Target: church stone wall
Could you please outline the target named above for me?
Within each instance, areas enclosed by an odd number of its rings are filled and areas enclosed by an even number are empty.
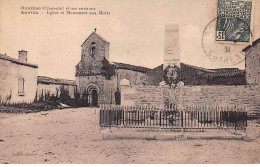
[[[118,69],[116,70],[118,79],[118,85],[121,80],[125,78],[125,79],[129,80],[131,85],[149,85],[149,78],[147,74],[141,72],[135,71],[124,69]]]
[[[115,104],[115,94],[119,86],[122,79],[126,79],[129,80],[131,85],[148,85],[149,83],[149,77],[147,74],[140,72],[124,69],[116,69],[116,76],[114,76],[109,80],[105,79],[105,77],[101,75],[91,76],[76,76],[76,83],[78,90],[82,96],[84,92],[87,89],[88,85],[93,85],[93,84],[97,86],[99,90],[98,97],[98,104],[111,104],[109,103]]]
[[[100,75],[96,76],[86,76],[76,77],[76,85],[78,85],[78,90],[82,96],[86,90],[89,85],[95,85],[97,86],[99,90],[98,95],[98,104],[106,104],[115,103],[115,93],[117,89],[115,77],[110,80],[105,79],[105,77]]]
[[[76,67],[76,75],[96,75],[101,73],[101,69],[103,65],[102,62],[102,61],[104,58],[109,59],[109,43],[104,41],[98,36],[94,33],[82,44],[81,49],[81,60],[77,66]],[[92,56],[91,54],[90,56],[91,44],[93,41],[95,44],[95,54]]]
[[[25,102],[26,103],[30,103],[34,101],[36,93],[37,85],[37,68],[31,67],[10,62],[11,61],[0,59],[0,103],[21,103]],[[18,91],[18,79],[20,78],[24,78],[24,94],[19,96]]]

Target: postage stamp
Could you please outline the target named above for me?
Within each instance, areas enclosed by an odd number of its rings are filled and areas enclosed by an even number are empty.
[[[216,33],[215,40],[217,41],[245,43],[249,43],[251,38],[251,34],[252,14],[253,4],[252,0],[218,0],[217,13]]]
[[[204,52],[212,62],[222,66],[225,67],[236,65],[243,62],[245,57],[244,53],[242,51],[245,46],[233,41],[225,41],[220,43],[220,42],[215,40],[216,22],[217,18],[215,18],[208,23],[205,28],[202,35],[202,47],[204,51]],[[252,36],[252,33],[249,34]]]

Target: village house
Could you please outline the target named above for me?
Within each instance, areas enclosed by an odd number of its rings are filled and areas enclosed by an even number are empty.
[[[38,66],[27,62],[27,51],[22,50],[20,51],[19,52],[18,59],[15,59],[10,57],[6,55],[0,54],[0,103],[6,103],[10,104],[19,103],[30,103],[34,101],[36,93],[37,85],[37,78]]]
[[[71,98],[75,98],[76,88],[76,86],[75,81],[71,80],[62,79],[56,78],[52,78],[44,76],[38,76],[37,79],[37,86],[36,99],[39,100],[41,99],[44,100],[48,97],[54,97],[52,96],[59,98],[63,92]]]
[[[0,103],[5,104],[30,103],[34,102],[36,100],[46,100],[47,97],[51,97],[53,96],[59,98],[61,95],[61,93],[65,94],[73,99],[75,95],[76,91],[76,86],[75,81],[70,80],[53,78],[42,76],[38,76],[38,66],[27,62],[27,51],[21,50],[19,52],[18,59],[15,59],[6,55],[0,54]]]
[[[243,52],[245,52],[245,62],[246,78],[247,84],[252,85],[259,85],[260,81],[260,38],[256,40],[252,43],[252,44],[243,49]]]

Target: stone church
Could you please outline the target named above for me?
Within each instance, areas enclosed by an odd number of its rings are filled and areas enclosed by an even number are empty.
[[[164,63],[152,69],[123,63],[111,62],[109,58],[109,47],[110,43],[101,36],[95,31],[91,33],[89,37],[85,40],[81,46],[81,60],[76,66],[76,81],[77,89],[81,96],[86,101],[86,106],[97,106],[100,104],[120,104],[120,85],[132,85],[155,86],[165,84],[164,76],[168,74],[166,70],[167,65],[172,65],[178,67],[179,70],[178,75],[178,79],[184,83],[184,85],[242,85],[246,84],[245,77],[245,71],[234,68],[212,69],[207,69],[186,64],[180,62],[179,37],[179,28],[175,26],[166,26],[165,33],[165,44]]]

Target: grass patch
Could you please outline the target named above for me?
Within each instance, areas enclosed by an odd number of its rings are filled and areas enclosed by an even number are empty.
[[[45,111],[56,109],[62,108],[60,104],[61,103],[56,102],[48,101],[44,102],[38,102],[28,103],[10,104],[1,104],[0,108],[0,112],[5,113],[12,113],[16,114],[23,113],[32,113],[36,112]]]

